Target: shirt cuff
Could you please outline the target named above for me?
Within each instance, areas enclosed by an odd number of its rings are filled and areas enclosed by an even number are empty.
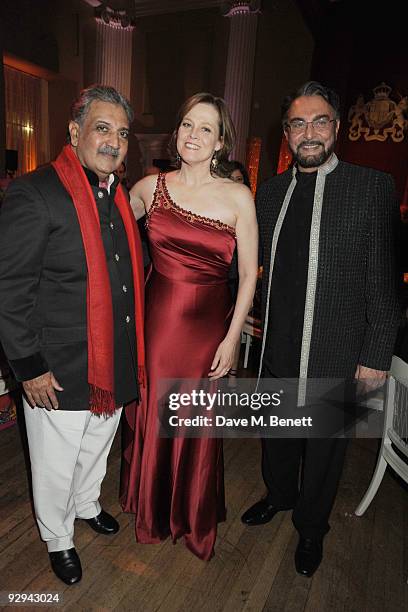
[[[9,360],[10,367],[13,371],[15,377],[19,382],[31,380],[48,372],[49,368],[47,363],[42,354],[39,352],[24,358]]]

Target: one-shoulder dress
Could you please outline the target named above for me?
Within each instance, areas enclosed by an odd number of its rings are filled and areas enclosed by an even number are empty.
[[[152,204],[148,214],[146,224],[152,262],[152,269],[146,285],[145,329],[146,367],[148,382],[148,405],[136,408],[132,445],[126,444],[125,468],[122,472],[121,499],[124,510],[134,512],[136,516],[136,540],[143,543],[155,543],[171,536],[174,542],[183,536],[186,546],[199,558],[207,560],[213,555],[218,522],[225,520],[222,440],[216,438],[160,437],[158,430],[157,386],[161,379],[207,379],[217,347],[227,333],[233,307],[228,281],[228,273],[235,248],[235,229],[218,220],[200,216],[177,205],[168,192],[165,175],[159,174]]]

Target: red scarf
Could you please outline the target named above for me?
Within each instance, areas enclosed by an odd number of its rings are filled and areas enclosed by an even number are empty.
[[[93,192],[79,160],[70,145],[66,145],[56,160],[52,163],[63,185],[72,198],[78,218],[85,252],[88,272],[87,283],[87,328],[88,350],[88,381],[90,389],[89,402],[89,409],[96,414],[112,415],[116,409],[114,393],[113,309],[109,275],[101,233],[99,216]],[[118,185],[114,200],[122,218],[127,236],[131,259],[133,274],[138,370],[138,383],[145,386],[143,326],[144,312],[143,284],[144,280],[143,261],[141,242],[135,219],[121,185]]]

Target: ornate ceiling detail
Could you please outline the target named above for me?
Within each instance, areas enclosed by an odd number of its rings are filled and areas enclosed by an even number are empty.
[[[106,25],[116,28],[121,29],[132,29],[134,24],[134,17],[131,11],[127,11],[126,9],[114,9],[107,5],[101,4],[99,7],[95,8],[95,14],[96,20]]]
[[[260,12],[261,0],[228,0],[224,1],[221,8],[224,15],[230,17],[235,15],[252,13],[256,12]]]
[[[170,13],[198,9],[216,7],[220,7],[226,3],[222,0],[102,0],[82,0],[89,5],[102,11],[108,9],[113,12],[124,13],[132,20],[136,18],[149,15]]]

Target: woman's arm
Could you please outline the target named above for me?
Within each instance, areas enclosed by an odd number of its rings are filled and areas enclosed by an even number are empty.
[[[152,201],[157,179],[157,175],[149,175],[138,181],[130,190],[130,204],[136,220],[140,219],[143,216],[149,211]]]
[[[239,338],[249,310],[251,307],[256,287],[258,266],[258,230],[254,203],[251,193],[247,187],[239,186],[236,200],[237,206],[237,219],[236,228],[238,260],[239,285],[236,303],[232,320],[226,336],[219,346],[214,357],[209,377],[212,381],[223,376],[231,369],[233,360],[234,348]]]

